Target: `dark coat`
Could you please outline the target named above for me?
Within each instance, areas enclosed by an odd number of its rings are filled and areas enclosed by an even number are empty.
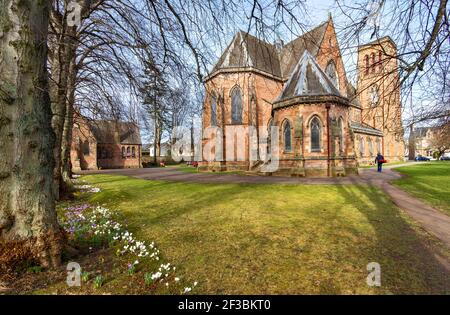
[[[380,164],[384,159],[383,155],[379,154],[378,154],[375,159],[375,163],[379,163]]]

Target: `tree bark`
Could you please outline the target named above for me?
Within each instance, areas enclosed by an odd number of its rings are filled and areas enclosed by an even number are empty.
[[[154,145],[154,163],[157,164],[157,158],[161,156],[161,140],[162,134],[161,136],[162,131],[160,119],[159,119],[158,115],[155,114],[155,126]]]
[[[410,127],[410,132],[408,142],[408,159],[412,161],[415,160],[416,146],[416,141],[414,133],[414,126],[412,123]]]
[[[71,189],[72,184],[71,180],[72,174],[72,167],[71,163],[70,154],[72,142],[73,120],[74,111],[75,93],[75,88],[77,72],[77,68],[75,56],[73,54],[69,69],[69,75],[67,87],[68,87],[67,95],[66,110],[66,114],[62,136],[61,155],[61,171],[60,194],[66,192]]]
[[[59,199],[60,190],[65,191],[64,187],[59,187],[62,182],[61,168],[62,170],[62,152],[63,132],[65,124],[67,105],[69,70],[71,62],[75,55],[76,46],[75,42],[76,28],[67,26],[66,12],[63,16],[64,18],[60,27],[56,44],[56,50],[52,64],[52,77],[53,81],[52,96],[52,125],[55,135],[55,143],[54,152],[55,160],[54,177],[55,197]]]
[[[62,238],[56,215],[53,176],[54,159],[53,152],[55,137],[51,125],[51,108],[48,90],[48,75],[46,70],[47,54],[47,42],[49,11],[49,1],[21,0],[2,0],[0,10],[0,196],[0,247],[0,251],[13,247],[15,252],[19,248],[26,251],[28,257],[36,260],[46,267],[59,266],[62,246]]]

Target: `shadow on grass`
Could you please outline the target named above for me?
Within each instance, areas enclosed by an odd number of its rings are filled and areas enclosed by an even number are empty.
[[[392,202],[383,193],[373,194],[374,187],[363,185],[358,186],[361,192],[370,200],[370,204],[361,198],[345,185],[337,185],[338,192],[349,202],[357,204],[360,211],[368,220],[375,231],[376,237],[375,244],[366,250],[367,263],[378,262],[381,266],[382,286],[387,287],[389,291],[395,294],[417,293],[432,294],[448,294],[450,290],[450,274],[449,265],[437,259],[436,255],[440,256],[436,250],[437,244],[427,234],[421,235],[412,227],[411,222],[406,222],[405,214],[398,212],[402,210],[388,204]],[[374,211],[372,205],[377,205]]]
[[[202,269],[204,265],[209,265],[203,280],[220,281],[220,286],[211,283],[204,292],[263,293],[311,293],[334,294],[347,293],[356,285],[355,291],[360,293],[368,272],[364,268],[371,262],[379,262],[382,270],[382,288],[374,293],[446,293],[450,291],[449,274],[444,265],[434,256],[433,241],[416,231],[385,195],[371,186],[338,185],[329,187],[337,192],[340,205],[329,210],[330,200],[320,201],[316,195],[311,200],[313,207],[301,207],[302,199],[288,200],[304,187],[308,187],[309,193],[316,193],[312,186],[299,186],[236,184],[196,184],[138,180],[121,176],[113,176],[89,178],[93,185],[102,184],[104,192],[92,197],[93,202],[116,204],[124,212],[136,234],[146,235],[156,228],[166,236],[167,249],[177,251],[169,247],[186,247],[178,253],[179,261],[185,262],[192,268]],[[364,239],[364,228],[358,227],[359,222],[346,217],[346,212],[351,204],[366,218],[373,230],[368,234],[371,239]],[[248,217],[245,212],[250,209],[245,203],[241,211],[239,201],[250,203],[261,193],[265,194],[272,193],[269,197],[262,195],[265,205],[250,213],[257,217]],[[357,272],[357,282],[347,284],[343,279],[356,279],[343,272]],[[231,207],[225,207],[235,199],[239,202],[233,204],[235,217],[227,217]],[[287,189],[286,199],[276,197]],[[292,283],[294,278],[309,284]],[[296,215],[298,210],[307,212],[302,216]],[[342,265],[355,266],[348,271]],[[229,274],[233,279],[221,282]],[[202,212],[202,216],[195,216],[196,212]],[[275,196],[272,206],[270,196]],[[241,218],[236,217],[236,212],[240,212]],[[242,287],[233,287],[238,282]],[[300,197],[308,197],[300,192]],[[309,223],[315,216],[319,218]],[[193,251],[195,258],[189,257]]]
[[[141,222],[150,225],[162,223],[184,216],[200,208],[204,208],[211,207],[225,196],[233,198],[234,195],[239,194],[238,184],[232,184],[224,186],[219,186],[216,184],[189,184],[177,182],[165,181],[142,181],[142,184],[134,190],[121,189],[121,185],[126,185],[128,181],[135,184],[137,179],[121,176],[111,180],[107,178],[98,180],[99,178],[91,179],[94,185],[98,184],[103,185],[116,184],[120,182],[120,185],[113,188],[107,186],[107,194],[100,194],[92,197],[91,201],[98,204],[109,203],[112,201],[124,203],[125,208],[128,200],[142,199],[142,196],[148,195],[148,208],[146,209],[128,213],[130,221]],[[187,190],[183,194],[183,203],[175,202],[179,197],[179,188]],[[157,192],[158,196],[158,202],[154,203],[152,197],[152,192]],[[152,216],[145,215],[141,215],[141,211],[151,211],[155,210]],[[163,191],[165,192],[162,197],[159,193]],[[144,206],[145,204],[139,205]]]

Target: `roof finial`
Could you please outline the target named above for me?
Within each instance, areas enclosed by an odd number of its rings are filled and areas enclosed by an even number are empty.
[[[330,12],[328,12],[328,20],[332,20],[332,13]]]
[[[280,33],[276,33],[276,39],[274,43],[274,45],[278,53],[280,53],[284,46],[284,42],[281,38],[279,34]]]

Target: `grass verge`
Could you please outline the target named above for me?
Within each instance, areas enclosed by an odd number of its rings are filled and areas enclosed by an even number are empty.
[[[427,202],[449,215],[450,215],[450,162],[444,161],[435,161],[437,162],[432,162],[396,168],[395,170],[407,176],[407,177],[394,181],[394,185]]]
[[[89,202],[104,204],[119,211],[123,215],[132,231],[142,240],[155,240],[168,260],[181,267],[181,272],[188,278],[200,281],[195,293],[216,294],[346,294],[450,293],[450,280],[446,268],[433,255],[438,252],[448,260],[449,254],[436,239],[423,231],[393,205],[387,197],[376,188],[365,186],[337,186],[205,184],[175,183],[160,181],[149,181],[119,176],[94,175],[84,177],[87,181],[101,188],[102,192],[92,196]],[[366,284],[367,266],[371,261],[381,264],[382,287],[370,287]]]

